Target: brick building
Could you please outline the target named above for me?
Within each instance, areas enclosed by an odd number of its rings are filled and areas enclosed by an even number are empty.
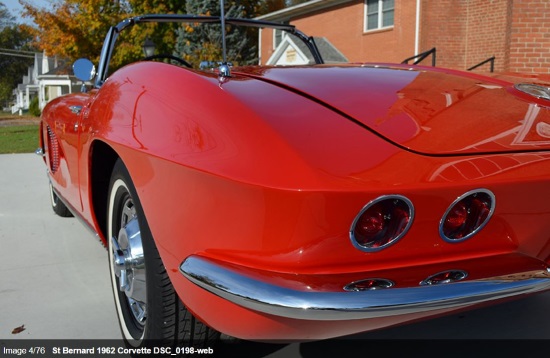
[[[324,38],[337,49],[351,62],[401,62],[407,58],[435,47],[437,56],[437,66],[465,70],[493,56],[495,72],[550,73],[550,0],[313,0],[305,3],[265,15],[259,19],[289,23],[295,25],[307,34]],[[260,34],[260,62],[266,63],[285,36],[265,28]],[[476,71],[489,71],[490,65],[480,66]],[[421,63],[429,66],[430,60],[426,59]]]

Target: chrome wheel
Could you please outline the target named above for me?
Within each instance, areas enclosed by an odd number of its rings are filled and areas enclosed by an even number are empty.
[[[189,312],[176,293],[158,251],[138,196],[128,171],[119,159],[113,168],[107,198],[107,230],[110,273],[116,310],[125,344],[131,347],[145,347],[172,346],[184,344],[195,347],[211,347],[219,338],[219,333],[204,325]]]
[[[145,322],[147,310],[145,265],[141,237],[140,229],[132,199],[128,197],[122,206],[122,211],[120,221],[120,228],[118,236],[111,237],[111,262],[114,274],[117,278],[119,291],[125,294],[130,308],[136,322],[143,326]]]
[[[109,257],[112,285],[123,334],[127,340],[140,341],[144,337],[147,314],[147,292],[145,259],[139,222],[135,206],[127,185],[122,179],[118,179],[113,183],[109,200],[109,210],[108,231],[111,236],[109,243]]]

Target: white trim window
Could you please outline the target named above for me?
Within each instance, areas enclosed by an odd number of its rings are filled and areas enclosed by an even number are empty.
[[[365,31],[369,31],[391,27],[394,25],[394,16],[395,0],[365,0]]]
[[[276,29],[273,29],[273,49],[276,49],[279,45],[284,39],[287,35],[285,31]]]
[[[275,49],[280,45],[288,34],[286,31],[275,29],[273,29],[273,49]],[[289,23],[289,21],[284,21],[283,24],[288,25]]]

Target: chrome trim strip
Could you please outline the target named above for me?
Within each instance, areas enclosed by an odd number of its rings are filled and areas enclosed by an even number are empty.
[[[82,110],[83,106],[79,105],[70,105],[69,108],[72,114],[79,115],[81,115],[80,114]]]
[[[440,220],[439,227],[439,233],[441,238],[445,241],[451,243],[459,243],[464,241],[474,236],[486,226],[490,220],[495,210],[496,206],[496,198],[493,192],[487,189],[481,188],[468,191],[460,196],[449,206]],[[490,211],[485,221],[476,229],[469,234],[460,239],[452,239],[444,235],[443,228],[445,220],[453,207],[459,202],[465,198],[476,193],[485,193],[491,197],[492,203]]]
[[[276,316],[309,320],[352,320],[401,315],[440,310],[449,310],[467,307],[472,305],[525,294],[529,294],[550,289],[550,273],[546,270],[518,274],[481,280],[460,282],[439,285],[354,292],[339,291],[335,292],[296,290],[279,286],[239,269],[235,267],[224,266],[209,259],[197,256],[190,256],[180,266],[181,273],[193,283],[206,290],[239,306]]]

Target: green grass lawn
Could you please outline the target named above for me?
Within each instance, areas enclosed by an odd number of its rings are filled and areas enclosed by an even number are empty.
[[[0,154],[17,153],[33,153],[39,145],[38,134],[39,125],[32,125],[24,125],[0,127]]]

